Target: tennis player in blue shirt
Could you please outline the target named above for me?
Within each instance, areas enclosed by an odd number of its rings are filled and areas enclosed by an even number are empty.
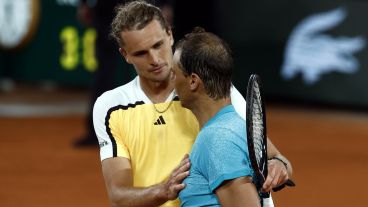
[[[233,63],[231,52],[227,44],[214,34],[206,32],[201,28],[196,28],[193,32],[187,35],[177,43],[173,61],[173,70],[175,74],[175,88],[182,105],[192,111],[198,120],[201,129],[197,137],[190,154],[191,167],[189,176],[184,181],[186,186],[179,194],[182,206],[253,206],[260,206],[259,197],[255,186],[252,181],[254,172],[251,167],[247,147],[245,121],[237,113],[231,103],[230,94]]]

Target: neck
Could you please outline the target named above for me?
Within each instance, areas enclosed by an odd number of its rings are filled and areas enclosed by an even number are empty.
[[[170,77],[168,80],[162,81],[152,81],[141,78],[140,79],[140,84],[142,89],[148,98],[154,103],[161,103],[166,101],[168,97],[174,89],[174,82]]]
[[[196,117],[199,123],[201,129],[212,117],[213,117],[224,107],[230,104],[231,104],[231,102],[230,98],[226,98],[217,100],[214,100],[206,96],[206,97],[193,104],[193,106],[191,109],[193,113]]]

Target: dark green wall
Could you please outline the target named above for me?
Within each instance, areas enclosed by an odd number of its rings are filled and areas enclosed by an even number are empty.
[[[195,26],[202,26],[208,30],[216,33],[229,42],[234,52],[236,65],[234,79],[234,83],[240,91],[244,93],[248,78],[251,73],[258,73],[263,78],[265,93],[269,99],[292,100],[309,103],[319,103],[335,105],[343,105],[368,107],[368,42],[364,49],[354,54],[360,64],[358,71],[352,74],[334,72],[323,74],[320,80],[311,85],[306,85],[300,75],[290,80],[282,79],[280,73],[284,58],[285,48],[290,34],[296,26],[307,16],[341,7],[345,8],[348,13],[347,18],[340,24],[324,33],[336,38],[343,36],[348,37],[360,36],[368,40],[368,29],[366,21],[368,17],[368,2],[363,1],[301,0],[267,0],[249,1],[239,0],[221,1],[200,1],[189,0],[176,2],[175,7],[176,14],[174,32],[177,39],[190,30]],[[76,6],[61,6],[54,1],[42,1],[41,14],[38,29],[31,43],[18,52],[0,52],[0,74],[10,76],[16,80],[32,82],[51,80],[61,84],[85,86],[91,82],[94,73],[84,65],[81,56],[86,50],[82,43],[83,38],[87,30],[80,25],[76,19]],[[80,42],[77,44],[76,51],[80,56],[74,68],[66,69],[60,64],[60,58],[64,52],[65,43],[60,38],[62,31],[68,26],[74,29]],[[134,76],[134,70],[126,65],[121,58],[121,68],[118,80],[124,76]]]
[[[96,66],[92,61],[97,61],[94,52],[94,45],[93,28],[85,28],[78,22],[76,14],[76,7],[69,5],[60,5],[54,0],[52,1],[41,1],[41,6],[39,22],[36,33],[29,44],[17,51],[0,51],[0,74],[8,76],[18,81],[32,82],[47,81],[53,81],[59,84],[66,85],[84,86],[89,84],[92,80],[94,71],[96,70]],[[127,74],[131,76],[135,75],[131,68],[126,65],[121,58],[121,66],[122,70],[120,75]],[[61,60],[63,56],[68,56],[69,53],[72,61],[67,64],[62,64]],[[88,54],[88,63],[84,63],[83,56]],[[117,81],[119,81],[126,78],[117,77]],[[83,41],[87,41],[86,45]],[[118,47],[115,51],[118,52]]]
[[[263,80],[266,95],[271,99],[286,100],[292,100],[309,103],[318,103],[345,106],[353,106],[368,107],[368,52],[367,48],[368,30],[366,21],[368,17],[368,2],[362,1],[300,0],[277,0],[241,1],[216,1],[216,22],[218,22],[218,33],[229,42],[234,51],[236,63],[234,83],[244,93],[248,77],[252,73],[259,73]],[[345,8],[347,12],[347,18],[337,26],[324,32],[334,38],[359,36],[367,40],[365,48],[354,54],[360,64],[356,73],[350,73],[334,72],[323,74],[320,80],[312,84],[305,84],[300,75],[290,80],[282,79],[280,73],[284,58],[285,47],[290,34],[296,26],[307,16],[318,13],[332,10],[339,7]]]

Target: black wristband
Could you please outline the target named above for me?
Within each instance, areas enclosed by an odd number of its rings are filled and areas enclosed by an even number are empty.
[[[287,164],[287,163],[280,158],[276,157],[273,157],[268,159],[269,160],[275,159],[283,163],[286,169],[288,169]]]

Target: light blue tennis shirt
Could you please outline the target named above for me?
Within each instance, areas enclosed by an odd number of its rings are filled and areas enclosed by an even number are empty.
[[[199,133],[193,146],[190,156],[191,165],[190,174],[184,181],[186,187],[178,194],[181,201],[181,206],[185,207],[212,206],[221,206],[217,197],[215,191],[224,181],[246,176],[253,176],[254,174],[250,163],[247,145],[246,134],[246,126],[245,122],[236,112],[232,105],[228,105],[223,108],[213,117],[206,123]]]

